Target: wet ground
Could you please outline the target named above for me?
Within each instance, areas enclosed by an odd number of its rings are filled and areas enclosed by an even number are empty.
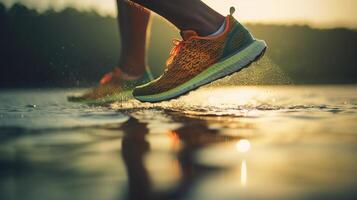
[[[201,89],[179,99],[168,102],[155,104],[139,103],[131,98],[105,107],[92,106],[66,102],[66,96],[79,91],[58,89],[36,90],[0,90],[0,199],[10,200],[67,199],[84,200],[99,199],[107,200],[132,199],[318,199],[357,199],[357,86],[302,86],[214,87]]]

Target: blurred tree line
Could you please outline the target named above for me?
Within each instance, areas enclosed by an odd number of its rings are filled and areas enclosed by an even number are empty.
[[[72,8],[68,8],[60,12],[49,10],[43,13],[39,13],[20,4],[16,4],[7,10],[4,5],[0,4],[0,87],[55,86],[85,86],[95,83],[101,76],[116,64],[120,50],[120,42],[115,18],[101,16],[94,12],[80,12]],[[340,29],[313,29],[307,26],[248,25],[257,37],[266,40],[269,46],[268,56],[286,73],[292,78],[295,83],[357,83],[357,61],[356,57],[357,35],[356,30]],[[176,29],[157,17],[154,17],[149,51],[149,65],[153,67],[156,74],[160,74],[171,47],[171,38],[178,37]]]

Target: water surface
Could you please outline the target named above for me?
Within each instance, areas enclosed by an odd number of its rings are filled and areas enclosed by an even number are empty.
[[[76,199],[80,200],[101,199],[296,199],[357,199],[357,86],[265,86],[247,87],[208,87],[196,91],[177,100],[156,104],[140,103],[130,98],[107,106],[92,106],[66,102],[66,95],[81,91],[57,89],[37,90],[4,90],[0,92],[0,199]]]

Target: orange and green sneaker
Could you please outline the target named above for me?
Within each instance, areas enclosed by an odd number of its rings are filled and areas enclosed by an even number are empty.
[[[232,16],[235,8],[231,8],[231,14],[226,17],[224,32],[216,36],[208,37],[199,37],[196,32],[191,30],[181,31],[182,41],[174,40],[175,46],[171,52],[171,55],[167,62],[167,66],[165,72],[158,78],[144,85],[136,87],[133,92],[133,96],[140,101],[145,102],[158,102],[172,99],[187,93],[192,90],[238,71],[248,66],[253,62],[259,59],[264,53],[267,47],[265,42],[254,38],[249,31]]]
[[[77,96],[72,96],[68,97],[68,101],[78,102],[97,103],[95,102],[103,103],[107,103],[112,102],[117,100],[117,95],[122,96],[122,93],[133,89],[136,85],[144,84],[153,80],[153,77],[149,68],[147,68],[144,74],[140,77],[126,77],[129,76],[122,72],[120,68],[116,67],[110,72],[105,74],[101,79],[98,86],[91,89],[85,93],[81,95]]]

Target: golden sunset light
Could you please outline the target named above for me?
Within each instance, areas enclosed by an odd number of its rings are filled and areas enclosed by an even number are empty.
[[[41,199],[76,200],[182,200],[221,200],[332,199],[345,200],[357,198],[357,153],[357,11],[357,0],[44,0],[0,0],[0,200],[37,200]]]
[[[353,11],[357,6],[357,1],[351,0],[312,0],[308,1],[294,0],[225,0],[221,1],[213,0],[203,0],[206,3],[223,14],[228,14],[229,8],[230,6],[234,6],[236,10],[235,16],[239,18],[244,22],[257,23],[299,24],[308,24],[319,27],[357,27],[357,14]],[[116,16],[116,5],[115,0],[40,0],[1,0],[8,6],[15,2],[20,2],[40,10],[44,10],[51,7],[57,10],[60,10],[68,6],[72,6],[81,10],[95,10],[104,15]]]

